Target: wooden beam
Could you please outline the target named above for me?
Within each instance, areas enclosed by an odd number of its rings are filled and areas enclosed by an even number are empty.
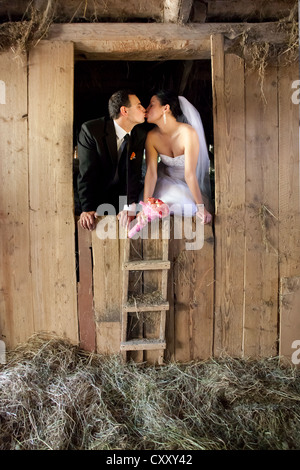
[[[191,60],[204,59],[210,59],[210,36],[216,34],[222,34],[229,39],[234,39],[245,32],[253,34],[258,42],[265,41],[275,44],[282,44],[287,38],[287,33],[283,31],[278,31],[278,23],[259,24],[237,23],[206,23],[182,25],[174,24],[151,23],[146,25],[138,23],[128,23],[120,25],[120,23],[97,23],[89,24],[54,24],[50,27],[47,40],[72,41],[75,49],[76,59],[101,60],[174,60],[187,59]]]
[[[163,16],[166,23],[170,22],[173,23],[184,23],[188,22],[193,4],[193,0],[164,0],[164,12]]]

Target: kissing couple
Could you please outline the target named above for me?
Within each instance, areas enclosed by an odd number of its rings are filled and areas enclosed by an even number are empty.
[[[78,139],[78,156],[79,160],[78,193],[81,205],[80,225],[86,229],[92,230],[96,227],[97,209],[100,206],[114,207],[123,226],[135,219],[137,206],[141,198],[146,202],[151,197],[159,199],[169,206],[171,214],[187,216],[199,216],[204,224],[211,223],[212,216],[208,209],[210,200],[209,157],[201,117],[195,107],[185,98],[177,95],[170,90],[160,90],[154,93],[146,110],[136,94],[129,90],[119,90],[110,97],[108,104],[109,117],[103,117],[88,121],[82,124]],[[142,171],[144,154],[146,159],[146,174],[143,182]],[[152,129],[147,132],[144,125],[145,119]],[[126,203],[120,209],[119,202],[122,197]]]

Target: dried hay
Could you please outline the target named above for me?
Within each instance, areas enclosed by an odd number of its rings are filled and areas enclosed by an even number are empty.
[[[262,100],[266,103],[266,99],[264,93],[264,80],[268,66],[277,66],[279,64],[284,67],[293,63],[299,60],[299,38],[298,15],[298,3],[296,0],[293,8],[292,8],[288,17],[283,18],[278,21],[278,32],[284,32],[286,40],[279,44],[275,44],[264,41],[258,40],[251,28],[239,35],[231,43],[227,50],[228,53],[235,53],[244,59],[247,72],[256,71],[258,72]]]
[[[56,449],[60,450],[83,449],[113,450],[122,449],[140,450],[209,449],[300,449],[300,371],[280,364],[277,358],[255,361],[227,358],[180,365],[173,363],[158,367],[130,363],[124,364],[118,356],[107,357],[88,354],[60,339],[39,335],[33,337],[24,345],[9,353],[7,364],[0,367],[0,450],[22,449],[35,450]]]
[[[128,299],[128,304],[131,305],[135,305],[137,308],[138,311],[138,304],[149,305],[156,305],[156,304],[161,302],[164,300],[162,295],[160,291],[158,290],[154,290],[154,291],[146,293],[136,294],[131,294]]]
[[[281,65],[287,65],[296,61],[299,59],[299,40],[298,17],[298,2],[295,1],[294,7],[291,10],[289,16],[279,20],[277,24],[278,32],[284,32],[285,39],[280,43],[270,43],[263,41],[255,36],[255,29],[252,30],[250,24],[247,30],[240,34],[234,34],[234,30],[232,33],[235,37],[227,48],[227,52],[231,53],[235,53],[245,59],[246,64],[249,69],[262,70],[268,65],[277,65],[278,60],[281,59]]]
[[[162,294],[159,290],[154,290],[151,292],[139,293],[132,293],[128,298],[128,304],[133,306],[136,308],[136,312],[130,314],[130,321],[129,335],[134,334],[136,327],[141,328],[145,326],[151,327],[156,327],[160,325],[160,312],[155,311],[147,312],[139,310],[140,305],[146,306],[156,305],[164,301]]]
[[[32,1],[29,1],[27,8],[23,16],[24,19],[27,15],[29,19],[17,22],[8,22],[0,24],[0,52],[10,49],[14,52],[17,57],[21,57],[25,53],[32,47],[36,46],[39,42],[39,41],[45,37],[50,27],[54,20],[54,14],[56,6],[56,0],[47,0],[47,3],[43,11],[39,11],[32,5]]]

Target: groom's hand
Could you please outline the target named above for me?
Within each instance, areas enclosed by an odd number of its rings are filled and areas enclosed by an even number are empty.
[[[96,225],[96,220],[97,216],[96,211],[91,211],[87,212],[83,212],[81,213],[79,221],[82,228],[86,229],[91,230],[95,229]]]

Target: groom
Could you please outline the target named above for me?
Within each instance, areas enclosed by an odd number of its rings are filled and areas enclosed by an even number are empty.
[[[134,217],[134,203],[138,202],[138,197],[142,188],[142,160],[146,135],[146,131],[137,125],[145,122],[145,109],[136,95],[128,90],[121,90],[114,93],[109,100],[108,106],[110,118],[103,117],[86,122],[82,125],[78,140],[79,173],[78,178],[78,192],[82,210],[80,217],[80,225],[86,229],[92,230],[96,227],[97,207],[102,204],[110,204],[119,212],[119,196],[126,196],[127,203],[117,216],[123,225]]]

